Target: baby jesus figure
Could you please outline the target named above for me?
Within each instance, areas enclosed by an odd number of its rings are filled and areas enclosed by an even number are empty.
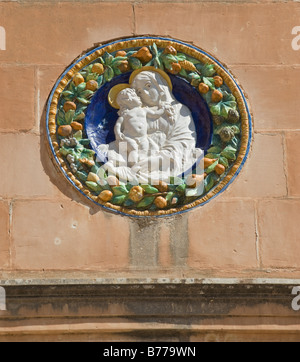
[[[119,117],[114,128],[115,137],[118,142],[126,142],[127,144],[128,165],[131,167],[149,154],[149,150],[159,151],[158,145],[149,138],[147,134],[148,127],[147,118],[157,119],[165,113],[164,109],[159,109],[156,107],[148,108],[150,107],[144,107],[140,98],[132,88],[126,88],[119,92],[116,100],[120,108],[118,113]]]

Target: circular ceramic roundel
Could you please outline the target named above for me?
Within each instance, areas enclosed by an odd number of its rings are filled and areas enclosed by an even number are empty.
[[[74,61],[64,72],[55,84],[50,96],[47,109],[47,133],[52,154],[61,171],[75,188],[91,200],[108,210],[132,216],[163,216],[185,211],[197,206],[203,205],[225,189],[239,173],[246,159],[250,147],[251,133],[251,117],[244,94],[234,78],[220,62],[196,46],[172,39],[159,37],[137,37],[117,40],[96,47]]]

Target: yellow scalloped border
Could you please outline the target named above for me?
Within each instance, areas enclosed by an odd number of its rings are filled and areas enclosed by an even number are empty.
[[[248,142],[250,134],[248,114],[242,93],[237,85],[238,83],[236,79],[233,80],[223,68],[208,56],[187,45],[182,44],[175,41],[151,38],[141,39],[121,40],[119,42],[105,46],[89,55],[74,65],[62,79],[54,91],[49,111],[48,129],[54,151],[57,158],[67,175],[84,194],[94,201],[109,208],[131,216],[150,216],[167,215],[185,211],[200,205],[206,202],[220,192],[232,179],[242,163],[247,153]],[[131,210],[127,208],[99,200],[98,196],[93,195],[88,188],[81,183],[69,170],[63,158],[59,152],[59,147],[56,137],[56,120],[57,108],[60,95],[76,73],[80,72],[82,69],[101,56],[106,52],[111,53],[119,50],[152,45],[155,42],[158,48],[164,48],[170,45],[174,47],[178,52],[181,52],[193,57],[204,63],[213,64],[218,75],[220,75],[235,97],[237,102],[241,118],[241,146],[236,160],[223,180],[219,183],[203,197],[181,207],[164,210],[151,211],[147,210],[143,211]]]

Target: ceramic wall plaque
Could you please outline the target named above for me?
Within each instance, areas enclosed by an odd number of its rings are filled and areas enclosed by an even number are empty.
[[[249,153],[251,137],[251,117],[247,101],[239,84],[226,68],[215,58],[196,46],[168,38],[147,36],[116,40],[98,46],[76,59],[64,72],[57,81],[50,95],[47,110],[47,134],[52,156],[62,173],[78,191],[100,206],[110,211],[138,217],[163,216],[186,211],[205,204],[225,189],[239,173]]]

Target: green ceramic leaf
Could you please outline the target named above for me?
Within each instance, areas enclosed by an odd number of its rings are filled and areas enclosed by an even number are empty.
[[[71,82],[69,84],[68,91],[70,91],[74,93],[75,93],[77,88],[74,84],[75,83]]]
[[[82,138],[82,131],[81,130],[77,131],[77,132],[73,134],[73,137],[78,141],[80,141]]]
[[[94,94],[94,92],[90,90],[85,90],[81,92],[80,95],[81,98],[85,98],[86,99],[90,97]]]
[[[87,75],[86,80],[86,81],[93,80],[97,80],[99,76],[99,74],[97,73],[91,73]]]
[[[199,74],[195,72],[192,72],[188,74],[187,77],[189,80],[191,84],[192,85],[196,87],[198,86],[201,80],[201,78]]]
[[[176,192],[181,193],[183,193],[184,192],[186,188],[186,184],[182,184],[176,187]]]
[[[207,64],[203,65],[199,63],[194,65],[196,66],[196,67],[204,77],[209,77],[213,76],[215,72],[214,65],[210,64]]]
[[[158,57],[155,57],[153,60],[154,67],[157,68],[164,70],[163,64],[162,63]]]
[[[227,151],[235,153],[237,151],[236,148],[235,148],[230,145],[228,145],[228,147],[227,145],[221,153],[221,156],[225,150],[225,152],[227,152],[229,152]]]
[[[175,192],[168,192],[166,196],[166,200],[168,203],[169,205],[173,197],[174,193]]]
[[[81,103],[82,104],[86,105],[90,104],[90,101],[87,100],[83,98],[79,97],[77,97],[77,101]]]
[[[229,166],[229,164],[227,158],[223,156],[222,155],[219,159],[219,163],[226,167],[227,169]]]
[[[88,187],[89,188],[93,191],[96,192],[100,192],[101,190],[101,186],[94,182],[90,181],[86,181],[85,183]]]
[[[130,200],[132,199],[127,198],[124,203],[124,206],[129,207],[133,206],[135,204],[134,201]]]
[[[219,154],[213,153],[209,153],[205,155],[206,158],[213,159],[217,158],[221,155]]]
[[[233,129],[234,134],[239,134],[240,132],[240,127],[236,125],[232,125],[234,126],[231,126],[232,131]]]
[[[150,185],[142,185],[140,186],[144,189],[145,193],[151,194],[154,193],[158,193],[159,191],[158,189]]]
[[[105,69],[104,74],[104,78],[107,82],[111,81],[114,76],[114,72],[112,68],[109,66],[108,65]]]
[[[59,151],[62,156],[66,156],[71,152],[69,150],[64,147],[61,147],[59,150]]]
[[[222,148],[217,146],[214,146],[210,147],[207,151],[207,153],[212,153],[219,154],[222,150]]]
[[[95,151],[92,151],[94,150],[84,148],[83,150],[82,148],[81,155],[81,156],[86,158],[93,159],[93,157],[95,153]],[[80,142],[81,144],[83,140],[81,140]]]
[[[112,55],[107,52],[105,52],[105,54],[103,56],[103,60],[105,64],[105,65],[109,66],[111,65],[114,58]]]
[[[74,110],[70,110],[66,112],[65,115],[65,119],[67,124],[69,124],[73,121],[75,113],[75,111]]]
[[[211,104],[209,107],[212,114],[215,115],[221,115],[221,102],[220,102],[216,104]]]
[[[220,115],[227,119],[228,117],[228,113],[231,108],[232,110],[232,107],[231,107],[227,104],[225,102],[221,102],[221,110]]]
[[[206,192],[207,192],[212,188],[214,184],[214,180],[211,174],[209,174],[205,179],[205,183],[204,187]]]
[[[124,186],[126,185],[119,185],[121,186],[117,186],[113,187],[113,193],[115,196],[124,195],[128,194],[128,191],[126,187]]]
[[[161,57],[162,60],[166,68],[169,69],[172,67],[172,63],[176,63],[178,62],[175,56],[171,54],[163,54]]]
[[[127,60],[127,57],[117,56],[119,57],[114,58],[111,64],[113,66],[117,67],[125,60]]]
[[[73,92],[71,91],[64,91],[63,93],[62,91],[62,95],[66,100],[70,100],[69,101],[74,99],[75,96]]]
[[[77,87],[77,93],[79,93],[83,91],[86,87],[86,83],[84,82],[80,83]]]
[[[131,56],[128,60],[130,65],[133,70],[134,70],[138,69],[142,67],[142,64],[140,60],[136,58],[132,57]]]
[[[239,141],[237,137],[234,137],[234,139],[233,137],[229,143],[229,145],[230,145],[236,149],[238,149],[238,147]]]
[[[150,51],[154,54],[152,55],[156,56],[158,55],[158,51],[157,46],[154,42],[151,48],[151,45],[150,47]]]
[[[119,196],[114,196],[111,201],[114,204],[118,205],[122,205],[124,202],[126,198],[126,195],[117,195]]]
[[[115,76],[122,74],[121,70],[117,67],[116,66],[112,66]]]
[[[89,145],[90,144],[90,140],[88,139],[82,139],[78,142],[81,142],[79,143],[85,146]]]
[[[186,60],[186,55],[182,53],[177,53],[176,57],[177,59],[177,61],[182,61]]]
[[[233,152],[229,150],[224,149],[221,154],[221,155],[225,157],[229,160],[234,160],[236,159],[235,152]]]
[[[147,196],[149,197],[144,197],[144,199],[138,203],[137,208],[143,208],[148,206],[152,204],[155,198],[155,196]]]
[[[210,89],[215,89],[214,80],[213,78],[209,77],[203,77],[202,79],[205,84],[209,86]]]
[[[96,164],[92,166],[91,171],[92,172],[96,174],[97,174],[99,170],[99,166],[100,165]]]
[[[182,77],[187,78],[188,78],[188,72],[183,68],[182,67],[179,73]]]
[[[103,81],[104,77],[105,76],[101,75],[97,78],[98,87],[100,87]]]
[[[84,119],[85,118],[85,114],[86,113],[82,112],[77,113],[76,111],[74,120],[79,121]]]
[[[77,170],[76,175],[81,181],[86,182],[88,175],[86,172],[82,171],[78,171]]]
[[[214,145],[221,146],[223,146],[223,142],[222,141],[218,135],[213,135],[212,140],[212,142],[210,142]]]
[[[195,65],[199,64],[200,66],[201,62],[199,60],[188,55],[185,55],[186,59],[187,60],[194,64]]]
[[[64,125],[66,125],[65,119],[58,116],[57,117],[57,123],[59,126]]]
[[[204,171],[208,174],[214,171],[215,168],[218,163],[218,160],[217,160],[209,166],[209,167]]]

